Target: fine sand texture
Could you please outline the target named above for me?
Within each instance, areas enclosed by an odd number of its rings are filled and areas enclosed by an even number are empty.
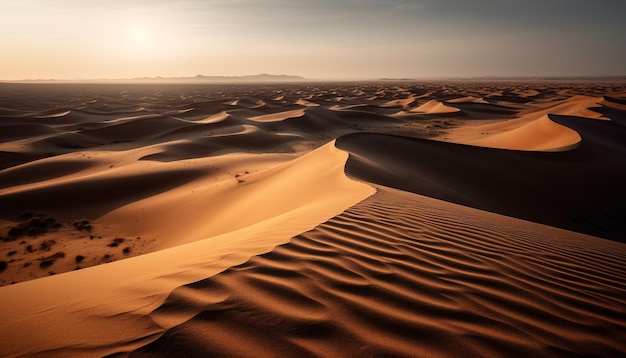
[[[0,84],[0,356],[86,357],[113,356],[347,357],[374,356],[430,357],[437,356],[587,356],[620,357],[626,354],[626,83],[621,79],[555,81],[414,82],[239,84]]]
[[[177,288],[151,316],[156,323],[167,326],[172,316],[185,315],[189,319],[170,328],[159,339],[133,352],[131,357],[148,357],[153,355],[232,356],[405,356],[409,357],[432,356],[618,356],[626,350],[624,325],[626,318],[624,309],[626,249],[624,245],[574,233],[476,210],[393,189],[379,188],[376,195],[266,254],[257,256],[214,277]]]

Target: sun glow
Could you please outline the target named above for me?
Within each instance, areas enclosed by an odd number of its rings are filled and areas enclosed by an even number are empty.
[[[163,45],[161,40],[159,42],[159,35],[154,33],[149,27],[145,25],[138,26],[129,26],[124,33],[120,33],[121,38],[126,44],[128,54],[132,54],[133,56],[150,54],[153,55],[158,51],[158,46]]]
[[[142,29],[134,29],[131,34],[132,40],[136,42],[143,42],[147,39],[147,35],[145,31]]]

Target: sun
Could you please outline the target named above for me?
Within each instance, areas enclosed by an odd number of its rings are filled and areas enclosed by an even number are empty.
[[[135,27],[128,28],[125,35],[126,39],[126,44],[130,52],[136,56],[139,55],[144,55],[153,53],[156,49],[155,38],[154,34],[146,27],[133,26]]]
[[[133,21],[128,21],[127,25],[118,28],[116,36],[111,36],[112,44],[110,45],[117,48],[119,56],[125,57],[128,61],[135,60],[145,59],[149,57],[153,59],[159,56],[164,55],[166,47],[171,48],[173,42],[171,37],[167,32],[163,30],[163,26],[155,26],[155,22],[133,19]]]
[[[147,35],[144,29],[133,29],[131,32],[131,38],[134,42],[141,43],[146,41],[147,39]]]

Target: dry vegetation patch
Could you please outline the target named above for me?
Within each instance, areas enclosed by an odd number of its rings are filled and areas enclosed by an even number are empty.
[[[101,230],[101,225],[85,218],[66,221],[62,221],[48,215],[39,213],[26,212],[16,221],[6,221],[0,228],[0,254],[4,258],[0,263],[0,286],[97,265],[141,254],[148,244],[139,237],[135,240],[129,240],[123,237],[105,235]],[[119,252],[110,252],[111,248],[118,248]],[[52,266],[55,271],[48,271]]]

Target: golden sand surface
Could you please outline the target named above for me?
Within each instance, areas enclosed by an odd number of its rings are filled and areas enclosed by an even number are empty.
[[[0,84],[0,351],[0,356],[407,356],[623,356],[626,352],[626,115],[626,82],[607,80],[557,81],[404,81],[267,84]]]

